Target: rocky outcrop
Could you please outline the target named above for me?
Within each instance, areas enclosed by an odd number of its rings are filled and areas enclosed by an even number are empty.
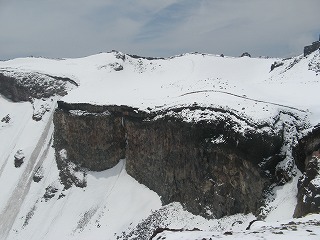
[[[303,176],[299,179],[298,186],[298,194],[297,198],[298,200],[294,215],[296,217],[301,217],[306,215],[310,213],[320,213],[320,154],[318,153],[313,156],[306,166],[306,170]]]
[[[304,56],[306,56],[319,49],[320,49],[320,38],[319,41],[316,41],[314,42],[310,45],[304,47]]]
[[[30,100],[32,94],[31,94],[29,89],[28,89],[23,86],[16,83],[14,78],[5,76],[3,73],[0,73],[0,93],[7,98],[15,102],[23,101],[27,101]]]
[[[311,132],[301,139],[300,139],[298,144],[297,145],[294,149],[294,156],[297,167],[299,168],[301,172],[305,172],[306,171],[306,167],[308,163],[312,158],[315,152],[319,150],[320,150],[320,126],[318,126],[314,128],[312,132]]]
[[[8,114],[0,120],[2,121],[0,122],[9,123],[11,119],[11,118],[9,114]]]
[[[317,74],[319,74],[320,70],[320,50],[318,50],[314,55],[310,62],[309,62],[308,66],[308,70],[314,71]]]
[[[240,57],[251,57],[251,54],[247,53],[249,52],[245,52],[243,53],[242,53]]]
[[[63,110],[57,110],[54,115],[55,131],[55,148],[60,150],[65,148],[68,158],[68,160],[82,167],[95,171],[101,171],[115,166],[119,160],[125,158],[125,150],[124,127],[123,129],[121,118],[113,115],[106,111],[102,113],[97,113],[83,114],[83,112],[70,111],[66,114]]]
[[[14,156],[14,164],[16,168],[19,168],[23,163],[24,162],[25,156],[22,150],[20,149],[19,149]]]
[[[87,104],[69,104],[59,101],[59,107],[56,111],[54,118],[55,129],[54,142],[61,181],[69,188],[72,184],[79,186],[86,186],[73,177],[72,171],[79,171],[83,168],[98,171],[113,167],[121,158],[126,158],[126,169],[128,173],[141,183],[158,193],[165,204],[176,201],[182,203],[186,209],[193,213],[208,217],[220,217],[230,214],[256,212],[260,206],[263,191],[271,182],[269,165],[265,164],[265,170],[259,164],[267,159],[278,162],[283,159],[278,157],[282,142],[282,134],[270,131],[249,131],[243,132],[235,130],[238,123],[219,118],[209,121],[187,122],[175,117],[159,117],[159,113],[148,113],[124,106],[95,106]],[[75,164],[79,169],[70,170],[70,163]]]
[[[274,70],[274,69],[283,65],[285,64],[283,62],[279,62],[275,61],[271,66],[270,72]]]
[[[75,176],[74,172],[80,172],[82,175],[85,169],[96,171],[101,171],[115,166],[120,160],[125,158],[126,145],[127,143],[125,135],[124,118],[129,118],[136,117],[143,118],[145,115],[135,109],[124,106],[99,106],[87,104],[67,104],[58,100],[58,108],[54,115],[55,130],[54,134],[57,164],[60,171],[60,179],[67,188],[75,184],[76,186],[83,187],[86,185],[84,179],[80,179]]]
[[[140,182],[146,185],[160,195],[164,204],[176,201],[181,202],[190,212],[208,217],[220,217],[231,214],[255,212],[260,206],[260,202],[263,190],[271,181],[264,175],[258,165],[263,159],[278,153],[280,146],[276,144],[268,144],[278,142],[277,137],[250,133],[244,136],[229,129],[230,123],[217,121],[212,123],[202,122],[192,124],[173,120],[162,119],[152,122],[144,122],[130,121],[126,122],[126,128],[128,140],[127,156],[127,172]]]
[[[294,215],[295,217],[299,217],[304,216],[310,213],[320,213],[320,148],[320,128],[318,127],[305,137],[300,140],[297,146],[294,151],[296,164],[303,173],[303,176],[299,179],[298,186],[297,204]]]
[[[52,96],[57,95],[63,96],[67,94],[67,89],[71,89],[72,87],[77,85],[74,81],[68,78],[52,76],[35,72],[23,72],[4,70],[0,70],[0,94],[11,100],[15,102],[24,101],[31,101],[35,98],[39,99],[44,98],[48,98]]]

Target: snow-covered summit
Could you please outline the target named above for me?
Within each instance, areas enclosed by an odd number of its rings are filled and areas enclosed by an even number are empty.
[[[38,58],[32,58],[16,59],[0,63],[0,72],[7,75],[16,72],[36,72],[71,79],[80,86],[69,93],[62,101],[73,103],[88,103],[96,105],[125,105],[135,107],[146,111],[190,105],[195,103],[205,107],[227,107],[257,119],[266,119],[272,117],[281,109],[289,109],[300,112],[307,112],[310,116],[312,123],[316,125],[319,112],[317,105],[318,99],[317,88],[320,78],[318,74],[320,58],[318,50],[306,57],[300,56],[285,60],[268,58],[230,57],[222,57],[215,55],[194,53],[162,59],[145,58],[127,55],[116,51],[75,59],[62,59],[58,60]],[[271,65],[277,62],[281,65],[271,71]]]
[[[235,57],[223,57],[216,55],[193,53],[163,59],[138,57],[114,51],[76,59],[21,58],[0,62],[0,73],[4,76],[15,80],[17,84],[37,93],[37,86],[42,89],[61,88],[61,91],[46,91],[48,96],[34,94],[30,102],[14,103],[0,96],[0,188],[2,192],[0,199],[0,239],[3,235],[9,239],[86,239],[90,238],[123,239],[139,239],[140,230],[149,231],[145,236],[149,236],[152,229],[145,226],[190,229],[196,227],[209,232],[197,233],[181,233],[185,238],[196,237],[210,238],[214,235],[211,231],[220,231],[215,236],[228,238],[221,231],[227,232],[234,231],[235,236],[254,238],[255,230],[245,233],[245,229],[253,218],[253,214],[232,216],[219,220],[207,220],[184,211],[178,203],[167,206],[161,206],[160,197],[128,175],[125,169],[126,160],[122,160],[114,168],[97,173],[93,171],[77,172],[77,167],[72,162],[67,166],[79,180],[85,179],[87,186],[83,189],[72,187],[66,190],[59,180],[59,171],[56,160],[57,154],[52,146],[53,126],[52,121],[57,99],[50,95],[58,95],[59,100],[67,104],[78,103],[86,103],[94,105],[124,105],[149,113],[159,113],[154,119],[160,118],[164,115],[177,114],[187,122],[193,122],[215,118],[221,118],[224,112],[218,114],[211,109],[222,109],[246,123],[257,122],[269,122],[269,127],[274,124],[288,127],[283,130],[284,142],[281,149],[286,158],[283,165],[293,162],[291,150],[298,137],[299,124],[313,127],[319,123],[320,115],[319,105],[320,53],[316,51],[305,57],[301,55],[290,59]],[[273,196],[266,208],[266,222],[291,218],[296,204],[297,184],[299,173],[287,185],[275,187]],[[319,216],[315,215],[312,219],[312,226],[308,227],[308,217],[299,224],[287,221],[280,224],[270,224],[266,235],[264,226],[260,228],[258,222],[256,226],[259,236],[266,236],[271,239],[274,232],[288,236],[294,235],[294,228],[303,233],[297,236],[307,237],[313,232],[319,235]],[[19,151],[23,151],[24,161],[20,167],[16,168],[13,163],[15,155]],[[222,144],[225,140],[222,134],[210,139],[209,144]],[[179,234],[171,237],[169,232],[165,232],[158,236],[174,239],[180,238]],[[80,110],[70,112],[71,118],[84,113]],[[59,151],[61,158],[68,158],[68,151]],[[212,179],[208,180],[207,188],[211,186]],[[178,113],[173,109],[182,109]]]

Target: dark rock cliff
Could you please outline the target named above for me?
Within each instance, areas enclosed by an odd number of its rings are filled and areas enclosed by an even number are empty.
[[[120,160],[125,158],[126,145],[127,143],[125,135],[124,118],[137,117],[145,117],[142,113],[132,108],[124,106],[96,106],[88,104],[67,104],[58,100],[58,108],[54,115],[55,130],[54,134],[57,164],[60,171],[60,178],[67,188],[74,184],[81,187],[86,185],[84,182],[76,178],[72,172],[87,169],[95,171],[101,171],[115,166]],[[74,162],[75,166],[69,165]]]
[[[125,158],[125,148],[124,129],[122,126],[121,118],[114,116],[107,112],[97,114],[86,114],[79,117],[78,113],[64,114],[62,110],[57,110],[54,117],[54,121],[64,123],[61,125],[56,124],[56,133],[59,133],[55,146],[60,149],[66,148],[68,155],[68,159],[82,167],[95,171],[101,171],[112,167],[116,165],[120,159]]]
[[[40,104],[34,104],[36,99],[40,99],[44,100],[54,96],[63,96],[67,94],[67,91],[79,85],[71,79],[65,77],[53,76],[46,74],[34,72],[21,72],[12,70],[8,70],[0,69],[0,94],[10,100],[14,102],[29,101],[33,106],[33,114],[32,119],[36,121],[40,121],[45,113],[50,110],[50,106],[44,102]]]
[[[155,121],[147,122],[127,121],[126,125],[128,144],[126,155],[127,159],[127,172],[139,181],[158,193],[165,204],[176,201],[180,202],[191,212],[209,217],[221,217],[229,214],[256,212],[260,205],[263,190],[271,182],[257,166],[263,159],[275,154],[279,151],[280,146],[276,144],[268,144],[277,142],[276,136],[266,136],[250,133],[246,137],[229,130],[227,124],[219,121],[212,123],[203,122],[191,123],[162,119]],[[223,136],[224,141],[215,143],[211,139],[216,139]]]
[[[316,41],[314,42],[310,45],[304,47],[304,56],[306,56],[319,49],[320,49],[320,38],[319,41]]]
[[[303,174],[298,183],[298,187],[297,204],[294,215],[295,217],[299,217],[304,216],[310,213],[320,213],[320,127],[316,128],[310,133],[299,141],[299,143],[294,150],[294,153],[296,164]]]
[[[153,114],[138,111],[135,109],[123,106],[94,106],[87,104],[67,104],[60,101],[54,117],[55,131],[54,137],[57,160],[62,182],[69,188],[72,184],[79,186],[86,186],[80,180],[73,177],[72,171],[79,171],[83,168],[98,171],[113,167],[122,158],[127,158],[126,168],[127,172],[141,183],[158,193],[165,204],[176,201],[181,202],[189,212],[208,217],[221,217],[228,214],[256,212],[260,207],[263,190],[273,181],[269,174],[273,170],[258,166],[266,159],[271,159],[278,162],[282,159],[274,158],[279,154],[282,142],[281,134],[273,132],[256,131],[238,132],[233,128],[237,123],[218,118],[211,121],[186,122],[174,117],[155,118]],[[77,165],[70,170],[70,163]]]
[[[32,101],[33,98],[41,99],[42,98],[48,98],[52,96],[57,95],[63,96],[67,94],[67,88],[71,89],[73,86],[77,86],[77,83],[72,80],[68,78],[52,76],[35,72],[20,72],[16,71],[0,70],[0,94],[11,100],[15,102],[24,101]]]
[[[5,76],[4,74],[0,73],[0,92],[2,95],[15,102],[24,101],[26,101],[30,100],[31,95],[30,90],[16,83],[14,78]]]

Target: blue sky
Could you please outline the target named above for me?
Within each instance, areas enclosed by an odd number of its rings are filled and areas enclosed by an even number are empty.
[[[302,54],[303,46],[317,40],[320,33],[320,0],[166,0],[27,0],[0,0],[0,60],[29,56],[39,56],[56,58],[85,56],[114,49],[127,53],[145,56],[164,57],[189,52],[199,52],[237,56],[246,51],[255,56],[269,56],[284,57]]]

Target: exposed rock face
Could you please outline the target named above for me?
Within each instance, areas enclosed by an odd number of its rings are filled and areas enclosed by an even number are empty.
[[[83,169],[87,169],[95,171],[101,171],[115,166],[121,159],[125,158],[126,145],[126,141],[124,123],[124,116],[128,118],[132,115],[142,117],[139,112],[131,108],[124,106],[114,107],[116,106],[95,106],[87,104],[68,104],[58,101],[58,108],[55,113],[53,121],[55,125],[54,142],[58,167],[60,170],[60,178],[67,188],[74,184],[83,188],[86,184],[84,179],[80,179],[74,176],[73,172],[79,172],[83,175]]]
[[[67,152],[68,158],[71,162],[75,163],[81,167],[87,168],[94,171],[101,171],[115,166],[119,160],[125,157],[125,147],[124,130],[120,117],[115,117],[108,112],[91,114],[86,114],[79,116],[77,112],[70,111],[67,115],[61,110],[57,110],[54,117],[54,122],[63,124],[56,124],[55,138],[57,137],[55,144],[56,149],[65,149]]]
[[[184,122],[174,117],[154,118],[154,114],[149,114],[130,108],[122,106],[93,106],[86,104],[67,104],[59,101],[59,107],[54,116],[55,132],[55,146],[60,176],[67,187],[72,185],[83,186],[72,177],[69,164],[71,162],[81,167],[96,171],[103,170],[112,167],[122,158],[127,158],[126,171],[140,182],[156,192],[162,197],[163,204],[175,201],[181,202],[190,212],[208,217],[221,217],[228,214],[256,212],[260,206],[260,202],[263,190],[270,182],[270,176],[263,174],[265,170],[258,166],[262,161],[276,155],[280,152],[282,140],[280,134],[250,131],[244,134],[233,130],[233,123],[219,119],[210,122],[204,121],[193,123]]]
[[[8,114],[0,120],[2,121],[0,122],[9,123],[11,119],[11,118],[9,114]]]
[[[300,217],[304,216],[309,213],[320,213],[320,158],[319,160],[320,154],[316,154],[319,156],[313,156],[311,160],[307,163],[306,170],[303,176],[299,179],[298,186],[298,202],[296,207],[294,217]]]
[[[261,174],[257,165],[263,158],[276,153],[280,146],[268,145],[270,141],[274,142],[273,137],[251,134],[244,137],[228,129],[228,124],[218,121],[214,123],[198,123],[194,124],[165,119],[152,122],[126,122],[126,127],[128,139],[127,158],[127,172],[139,181],[158,193],[165,204],[176,201],[183,203],[190,212],[209,217],[221,217],[228,214],[255,212],[260,206],[261,195],[265,186],[270,183],[268,178]],[[223,135],[224,142],[215,142],[211,140]]]
[[[303,176],[299,179],[298,188],[298,200],[294,215],[295,217],[299,217],[304,216],[310,213],[320,213],[320,148],[320,128],[317,128],[307,136],[300,140],[298,145],[295,150],[295,157],[296,163],[299,168],[303,173]]]
[[[317,75],[320,71],[320,48],[314,55],[314,57],[313,57],[308,65],[308,69],[317,73]]]
[[[14,164],[16,168],[18,168],[23,164],[25,157],[25,156],[22,150],[20,150],[22,149],[18,150],[14,156]]]
[[[251,57],[251,54],[247,53],[249,52],[245,52],[243,53],[242,53],[240,57]]]
[[[67,94],[67,86],[77,85],[74,81],[68,78],[57,77],[39,73],[33,72],[20,72],[14,71],[0,70],[0,93],[9,99],[15,102],[24,101],[29,101],[33,98],[41,99],[42,98],[48,98],[52,96],[57,95],[63,96]]]
[[[271,66],[271,70],[269,71],[272,71],[276,68],[281,66],[285,64],[283,62],[279,62],[275,61]]]
[[[15,102],[22,101],[26,101],[30,100],[31,93],[30,92],[28,89],[15,83],[15,82],[14,78],[8,77],[0,73],[0,93],[9,99]]]
[[[306,56],[319,49],[320,49],[320,38],[319,41],[316,41],[314,42],[310,45],[304,47],[304,56]]]

